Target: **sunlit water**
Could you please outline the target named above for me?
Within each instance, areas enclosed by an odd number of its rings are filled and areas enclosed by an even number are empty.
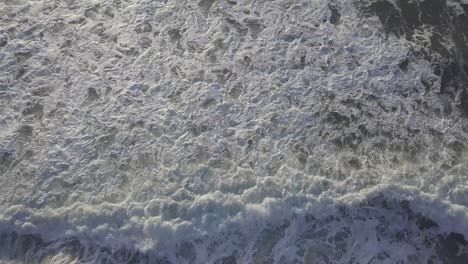
[[[9,263],[375,263],[468,263],[468,120],[468,2],[451,0],[399,1],[305,0],[55,0],[2,0],[0,6],[0,263]]]

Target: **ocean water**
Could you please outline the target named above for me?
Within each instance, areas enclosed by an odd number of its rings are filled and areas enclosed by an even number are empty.
[[[280,264],[305,263],[381,264],[425,263],[468,264],[468,0],[81,0],[1,0],[0,5],[0,263],[208,263],[217,264],[250,263]]]

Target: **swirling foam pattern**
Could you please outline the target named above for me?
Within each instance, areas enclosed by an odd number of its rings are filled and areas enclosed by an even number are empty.
[[[464,0],[366,0],[14,0],[2,0],[0,10],[0,262],[11,263],[461,263],[468,263],[468,148],[468,3]]]

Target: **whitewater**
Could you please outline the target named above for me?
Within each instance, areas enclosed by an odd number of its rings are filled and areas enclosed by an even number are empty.
[[[425,263],[468,264],[468,0],[7,0],[0,3],[0,263],[207,263],[216,264],[265,263],[273,264],[312,263],[382,264]]]

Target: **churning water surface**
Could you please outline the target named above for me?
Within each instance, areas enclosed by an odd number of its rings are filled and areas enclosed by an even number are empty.
[[[1,0],[0,5],[0,263],[273,263],[278,264],[301,263],[429,263],[468,264],[468,2],[464,0],[74,0]]]

